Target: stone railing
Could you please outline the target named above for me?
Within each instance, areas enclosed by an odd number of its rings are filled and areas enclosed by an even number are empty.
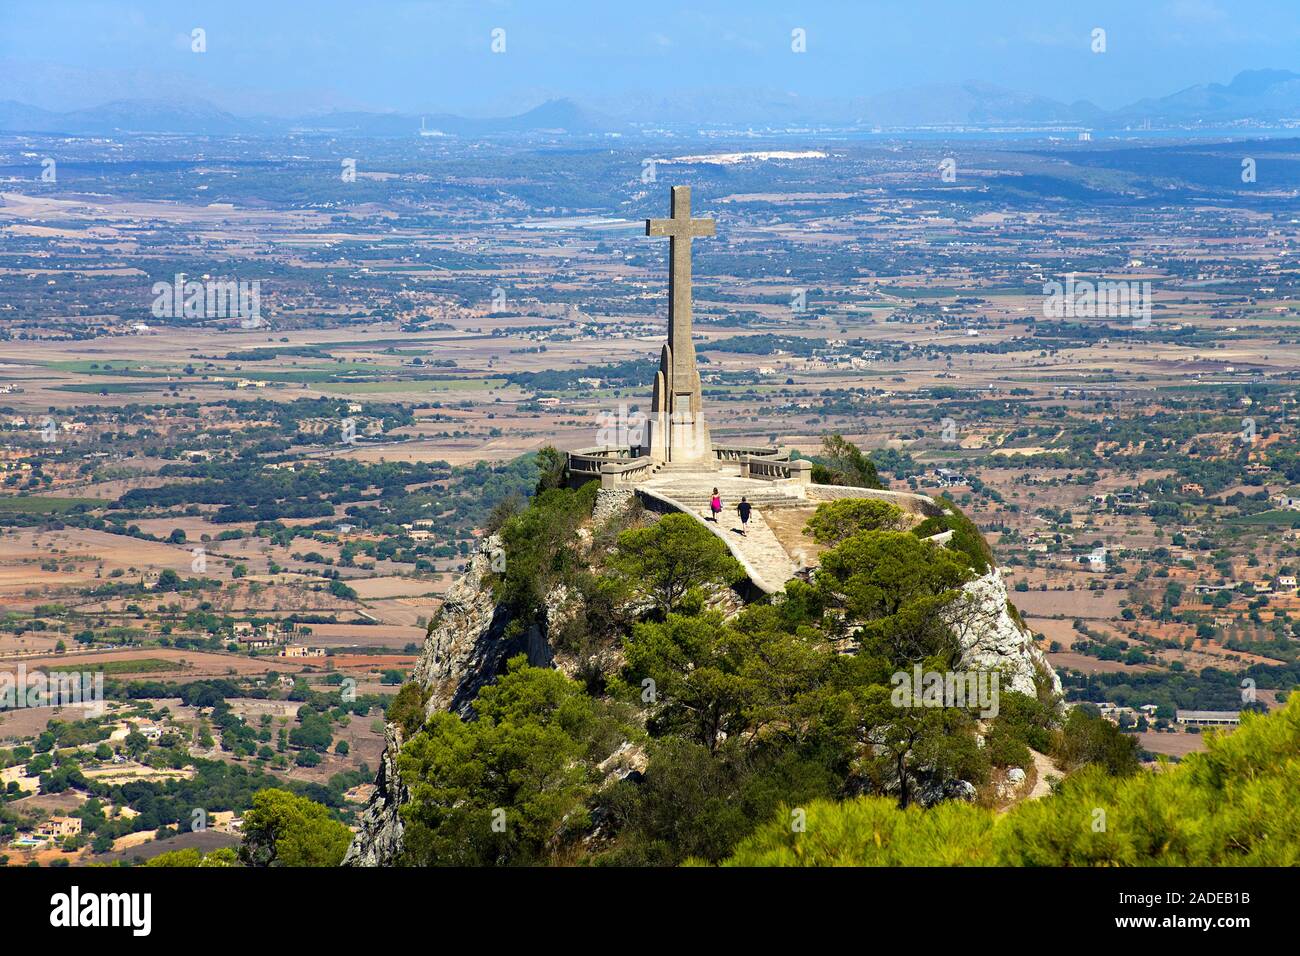
[[[601,468],[608,463],[633,460],[627,448],[616,446],[595,446],[566,453],[566,468],[570,480],[579,482],[601,478]]]
[[[765,458],[788,457],[788,452],[775,447],[765,446],[736,446],[714,445],[713,450],[715,461],[742,462],[748,458],[754,457]]]
[[[614,488],[636,483],[651,476],[656,462],[647,455],[628,460],[610,460],[601,465],[599,472],[602,488]]]
[[[741,477],[759,480],[774,481],[788,481],[801,485],[811,484],[812,463],[806,460],[787,460],[770,458],[750,457],[741,462]]]
[[[918,493],[873,489],[849,486],[809,484],[805,491],[806,497],[814,501],[829,501],[847,498],[868,498],[889,501],[907,511],[925,516],[936,516],[942,513],[941,507],[931,498]]]
[[[747,458],[790,458],[789,449],[777,449],[768,445],[714,445],[714,462],[743,462]]]
[[[567,453],[570,458],[577,458],[586,459],[597,458],[605,460],[631,457],[629,448],[625,446],[593,446]]]

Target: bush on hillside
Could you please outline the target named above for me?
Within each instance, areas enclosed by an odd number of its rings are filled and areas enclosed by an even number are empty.
[[[727,865],[1120,866],[1300,866],[1300,810],[1293,798],[1300,785],[1300,704],[1293,702],[1270,716],[1246,715],[1236,732],[1208,734],[1208,752],[1189,755],[1178,766],[1121,777],[1109,775],[1097,764],[1066,778],[1055,795],[1017,805],[1004,815],[969,804],[946,803],[928,810],[898,810],[892,801],[872,796],[842,803],[815,801],[807,805],[805,832],[792,832],[788,812],[781,812],[737,848]]]

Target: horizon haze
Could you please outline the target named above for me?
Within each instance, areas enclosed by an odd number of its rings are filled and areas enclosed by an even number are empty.
[[[204,100],[233,115],[290,117],[340,110],[509,117],[554,99],[573,99],[588,110],[618,118],[682,116],[689,123],[717,109],[716,122],[770,120],[774,103],[817,122],[910,90],[901,107],[917,116],[891,115],[884,122],[926,123],[944,97],[970,84],[1075,107],[1075,112],[1112,111],[1203,85],[1226,84],[1240,72],[1284,68],[1300,56],[1300,8],[1266,0],[1227,4],[1206,0],[1173,0],[1141,7],[1105,0],[1083,10],[1047,11],[1032,3],[1006,3],[991,12],[948,0],[924,6],[891,1],[857,9],[826,3],[788,6],[764,1],[736,9],[701,11],[681,2],[614,10],[592,1],[542,7],[517,3],[388,3],[373,9],[327,0],[306,11],[239,2],[191,10],[152,0],[101,4],[77,2],[0,11],[0,99],[55,112],[90,109],[116,100]],[[203,30],[203,53],[193,52],[195,29]],[[1098,49],[1096,30],[1104,31],[1104,49]]]

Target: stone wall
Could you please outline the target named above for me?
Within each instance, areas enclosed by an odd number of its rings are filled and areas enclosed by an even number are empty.
[[[942,512],[939,506],[931,497],[918,493],[835,485],[808,484],[804,493],[807,498],[814,502],[838,500],[846,498],[859,498],[885,500],[896,505],[906,511],[927,516],[936,516]]]

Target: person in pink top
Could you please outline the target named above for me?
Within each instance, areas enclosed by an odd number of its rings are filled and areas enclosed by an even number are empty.
[[[710,503],[710,507],[712,514],[712,519],[716,524],[719,515],[722,509],[722,504],[718,489],[715,487],[712,493],[712,497]]]

